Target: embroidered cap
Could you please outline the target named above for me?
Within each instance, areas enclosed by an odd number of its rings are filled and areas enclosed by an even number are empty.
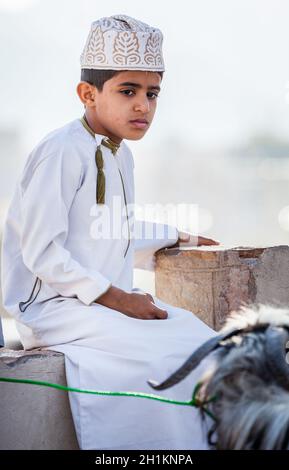
[[[126,15],[114,15],[110,17],[104,17],[93,22],[83,51],[80,57],[81,69],[98,69],[121,70],[158,71],[165,71],[162,53],[162,48],[163,36],[160,30],[147,24]]]

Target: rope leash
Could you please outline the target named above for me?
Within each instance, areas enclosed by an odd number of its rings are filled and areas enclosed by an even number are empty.
[[[73,388],[45,381],[41,381],[26,379],[18,379],[14,378],[0,377],[0,382],[23,383],[23,384],[38,385],[52,388],[64,391],[70,392],[74,392],[98,395],[113,396],[127,396],[150,399],[168,403],[173,404],[187,406],[193,406],[201,409],[212,419],[216,421],[215,416],[204,406],[213,401],[215,401],[216,397],[212,397],[205,401],[201,401],[196,397],[199,390],[202,384],[201,381],[197,383],[193,392],[192,399],[188,401],[178,401],[163,397],[152,394],[145,393],[131,392],[122,392],[100,391],[84,389]]]

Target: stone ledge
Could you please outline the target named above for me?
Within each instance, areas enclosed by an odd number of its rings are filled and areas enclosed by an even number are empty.
[[[231,311],[239,309],[241,305],[264,303],[280,306],[289,306],[289,245],[268,247],[228,247],[220,246],[185,248],[168,248],[158,251],[156,255],[156,269],[155,274],[156,296],[165,302],[191,311],[213,328],[217,330],[222,326],[226,317]]]
[[[1,397],[0,416],[1,427],[0,436],[0,450],[37,450],[79,449],[77,441],[69,403],[68,393],[48,387],[26,384],[21,384],[0,382]],[[39,348],[27,351],[15,351],[5,348],[0,348],[0,376],[18,378],[47,381],[60,384],[66,386],[65,363],[63,354],[55,351],[43,350]]]
[[[44,350],[40,348],[36,348],[31,350],[13,350],[9,348],[4,347],[0,349],[0,360],[1,366],[6,365],[10,367],[21,364],[26,362],[32,358],[35,359],[37,358],[42,360],[46,360],[49,358],[61,358],[61,364],[63,361],[64,356],[62,353],[50,350]]]

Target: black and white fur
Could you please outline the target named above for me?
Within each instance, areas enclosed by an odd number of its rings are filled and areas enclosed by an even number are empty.
[[[202,378],[202,385],[198,393],[199,403],[204,403],[211,398],[216,398],[207,405],[208,410],[215,416],[216,421],[211,420],[209,425],[208,440],[213,449],[259,449],[270,450],[289,449],[289,365],[286,359],[287,349],[289,345],[289,309],[260,304],[256,306],[242,306],[238,312],[233,312],[218,335],[205,343],[193,353],[183,365],[167,379],[159,385],[154,381],[147,381],[155,390],[162,390],[176,384],[187,376],[206,357],[211,353],[212,363],[210,368]]]

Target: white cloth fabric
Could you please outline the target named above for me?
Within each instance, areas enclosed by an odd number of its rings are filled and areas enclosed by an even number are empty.
[[[160,30],[127,15],[120,14],[101,18],[93,22],[80,59],[81,69],[135,70],[144,71],[164,71],[165,69],[162,51],[163,36]]]
[[[4,345],[4,340],[2,328],[2,322],[0,317],[0,347],[3,347]]]
[[[14,316],[24,349],[40,347],[64,352],[68,386],[101,390],[154,392],[145,381],[151,378],[160,382],[177,368],[200,343],[217,334],[190,312],[165,304],[154,296],[155,303],[169,312],[167,320],[142,320],[126,316],[120,312],[103,306],[93,301],[112,285],[131,292],[136,244],[140,253],[145,249],[146,259],[152,259],[155,250],[176,243],[177,229],[173,231],[175,237],[149,241],[129,240],[124,236],[119,239],[97,239],[91,236],[94,227],[96,210],[95,197],[96,178],[95,151],[103,136],[96,134],[94,139],[83,127],[80,120],[76,119],[45,137],[30,154],[17,185],[8,213],[4,229],[2,247],[2,291],[4,307]],[[81,449],[190,449],[207,448],[200,424],[197,410],[141,398],[121,397],[107,397],[70,393],[70,402],[79,444]],[[134,202],[133,157],[126,143],[122,142],[117,154],[113,156],[109,149],[103,148],[104,165],[107,180],[105,199],[109,209],[113,210],[114,196],[118,196],[123,210],[124,196],[119,171],[122,175],[128,205]],[[199,369],[178,385],[158,394],[181,400],[189,399],[200,373]],[[140,267],[145,259],[140,257],[138,261]]]

